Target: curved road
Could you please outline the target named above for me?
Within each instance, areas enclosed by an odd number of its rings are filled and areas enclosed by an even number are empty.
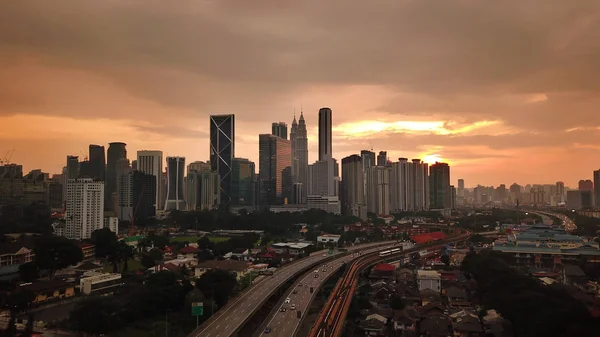
[[[281,303],[275,314],[266,326],[272,330],[268,333],[261,332],[261,336],[291,337],[295,336],[303,318],[297,318],[297,311],[301,312],[303,317],[306,314],[313,299],[317,294],[319,289],[329,277],[342,267],[344,263],[349,262],[359,257],[356,253],[354,256],[348,255],[330,262],[304,274],[299,281],[286,294],[284,298],[289,298],[291,303]],[[389,246],[366,249],[360,253],[366,254],[380,250],[386,250],[396,246],[395,244]],[[291,305],[295,305],[296,309],[291,311]],[[310,287],[313,287],[313,294],[310,293]],[[278,311],[282,308],[286,308],[284,312]]]
[[[249,290],[240,296],[234,299],[225,307],[216,313],[218,317],[193,331],[187,337],[228,337],[234,334],[242,327],[245,322],[261,305],[265,301],[270,297],[273,292],[285,283],[292,277],[312,264],[326,260],[331,256],[344,255],[345,253],[338,252],[333,255],[329,255],[323,256],[321,251],[320,254],[304,258],[295,263],[281,268],[276,271],[272,277],[269,277],[261,282],[255,287]],[[384,244],[391,244],[396,241],[382,242],[347,247],[349,252],[367,248]]]

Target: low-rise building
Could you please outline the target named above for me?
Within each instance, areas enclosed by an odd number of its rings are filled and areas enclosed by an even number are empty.
[[[95,258],[95,245],[88,243],[80,243],[79,246],[83,254],[83,259],[84,261],[89,260],[91,260]]]
[[[195,269],[195,277],[199,277],[208,271],[213,270],[222,270],[229,271],[235,274],[238,280],[244,276],[250,271],[248,262],[229,260],[209,260],[202,262],[198,263]]]
[[[25,283],[20,285],[21,289],[28,291],[34,294],[34,299],[31,304],[41,304],[71,297],[75,295],[75,288],[73,284],[58,280],[44,280],[31,283]]]
[[[332,234],[322,234],[317,237],[317,242],[322,244],[329,243],[337,244],[341,236],[340,235]]]
[[[114,289],[123,285],[122,277],[121,274],[115,273],[88,273],[89,276],[83,277],[80,280],[80,289],[82,293],[88,295],[105,293],[114,291]]]
[[[441,277],[439,272],[431,270],[417,270],[417,282],[419,290],[422,291],[426,289],[430,289],[439,293],[441,292]]]
[[[0,267],[25,264],[32,261],[35,255],[33,250],[25,247],[19,243],[4,243],[0,245]]]

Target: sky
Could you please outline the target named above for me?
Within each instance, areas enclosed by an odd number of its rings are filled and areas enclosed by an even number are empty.
[[[600,0],[439,1],[363,0],[182,0],[171,2],[161,0],[47,1],[0,1],[0,158],[14,149],[11,162],[22,164],[25,170],[38,169],[59,174],[68,154],[84,157],[89,144],[127,143],[130,160],[138,149],[161,150],[168,156],[185,156],[187,162],[209,159],[209,114],[236,114],[236,156],[258,161],[258,133],[270,133],[271,122],[290,121],[303,110],[309,130],[310,162],[317,159],[317,112],[322,106],[333,109],[334,136],[333,153],[338,160],[363,149],[386,150],[391,160],[403,157],[449,162],[453,184],[463,177],[467,186],[521,183],[553,183],[560,180],[575,188],[579,179],[591,179],[593,170],[600,168]]]

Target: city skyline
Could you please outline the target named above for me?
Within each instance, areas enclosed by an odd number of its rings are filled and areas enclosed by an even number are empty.
[[[367,2],[306,2],[276,6],[259,1],[251,6],[226,2],[185,2],[177,6],[157,2],[141,5],[66,1],[47,3],[16,3],[0,7],[0,29],[5,32],[0,43],[0,125],[0,158],[15,148],[11,161],[23,165],[25,171],[38,168],[50,173],[60,173],[66,154],[80,155],[91,144],[127,143],[131,154],[143,149],[162,150],[165,156],[181,156],[194,160],[208,160],[208,133],[206,120],[210,114],[236,114],[237,152],[258,164],[258,133],[269,133],[273,122],[291,123],[294,109],[303,108],[308,127],[310,164],[318,158],[317,113],[319,108],[329,106],[336,115],[333,130],[333,157],[340,159],[365,149],[387,152],[392,161],[400,157],[419,158],[431,164],[438,158],[452,166],[452,182],[464,177],[467,186],[564,182],[573,189],[580,179],[592,179],[592,171],[598,169],[600,115],[595,111],[600,102],[598,73],[600,44],[593,36],[600,22],[590,14],[600,11],[598,1],[569,2],[554,0],[542,9],[537,1],[521,1],[517,7],[506,3],[483,4],[474,0],[459,3],[393,2],[372,6]],[[75,10],[88,20],[65,20]]]

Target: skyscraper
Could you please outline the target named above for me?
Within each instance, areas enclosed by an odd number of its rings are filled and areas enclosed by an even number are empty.
[[[186,191],[185,196],[187,210],[211,210],[218,207],[220,200],[219,176],[217,172],[210,170],[210,163],[198,162],[193,162],[188,165],[187,175],[185,183],[186,185]]]
[[[450,209],[452,205],[450,185],[450,166],[446,163],[436,163],[430,166],[430,175],[429,179],[430,181],[429,185],[430,189],[430,205],[431,209]]]
[[[105,200],[105,207],[109,210],[114,211],[114,204],[112,201],[114,197],[113,194],[117,194],[118,182],[118,176],[117,167],[119,159],[126,159],[127,157],[126,144],[122,142],[112,142],[114,143],[109,143],[109,147],[107,151],[107,163],[106,176],[104,196]]]
[[[291,184],[291,145],[290,141],[270,134],[259,134],[259,174],[260,204],[261,208],[267,207],[271,205],[280,205],[285,203],[291,196],[291,190],[292,186],[285,186],[288,179]],[[289,174],[289,178],[285,176]]]
[[[66,211],[65,236],[70,239],[76,239],[78,240],[90,238],[93,231],[103,228],[104,224],[104,186],[103,182],[95,181],[90,178],[84,178],[80,179],[69,179],[67,185]]]
[[[183,188],[184,181],[185,161],[185,157],[167,157],[166,161],[167,163],[167,196],[165,204],[165,210],[185,210],[184,191],[184,186]]]
[[[383,166],[373,166],[368,169],[367,179],[368,179],[367,185],[368,189],[367,194],[367,209],[368,211],[377,215],[386,215],[390,214],[390,168]]]
[[[104,146],[97,145],[91,144],[93,145],[89,145],[89,168],[90,176],[94,179],[102,181],[105,181],[106,177],[106,161],[105,150]]]
[[[288,139],[287,134],[287,124],[284,122],[274,122],[276,123],[272,123],[272,134],[279,137],[284,139]]]
[[[327,158],[332,158],[332,110],[329,108],[320,108],[318,115],[319,123],[318,127],[319,141],[319,154],[318,159],[323,160]]]
[[[292,177],[296,191],[298,196],[300,196],[299,200],[294,201],[298,203],[305,203],[308,186],[308,172],[309,168],[308,159],[308,142],[306,124],[302,111],[298,122],[297,123],[294,115],[290,136],[292,152]]]
[[[163,169],[163,151],[158,151],[142,150],[137,152],[137,170],[144,173],[149,174],[154,176],[156,181],[155,196],[155,200],[154,205],[156,210],[164,209],[164,200],[161,199],[162,188],[162,184],[160,184],[160,180]]]
[[[387,164],[387,151],[380,151],[377,157],[377,166],[386,166]]]
[[[462,197],[464,197],[464,192],[465,186],[464,179],[458,179],[458,183],[457,196]]]
[[[588,179],[589,180],[580,180],[578,183],[578,189],[581,190],[593,191],[594,189],[594,185],[593,181]]]
[[[390,207],[391,211],[420,211],[429,209],[429,192],[428,165],[422,162],[418,159],[414,159],[410,162],[405,158],[399,158],[399,161],[391,163],[390,190]]]
[[[245,158],[234,158],[232,168],[232,205],[240,206],[255,207],[255,202],[254,198],[255,192],[254,190],[256,178],[255,173],[255,163]]]
[[[365,219],[367,215],[365,202],[364,201],[364,179],[362,159],[359,155],[352,155],[342,159],[342,169],[341,192],[342,214],[347,215],[352,215],[360,218]]]
[[[231,201],[231,176],[232,162],[235,155],[235,115],[231,114],[227,115],[210,115],[210,162],[212,170],[218,172],[220,179],[220,188],[221,206],[228,207]]]

